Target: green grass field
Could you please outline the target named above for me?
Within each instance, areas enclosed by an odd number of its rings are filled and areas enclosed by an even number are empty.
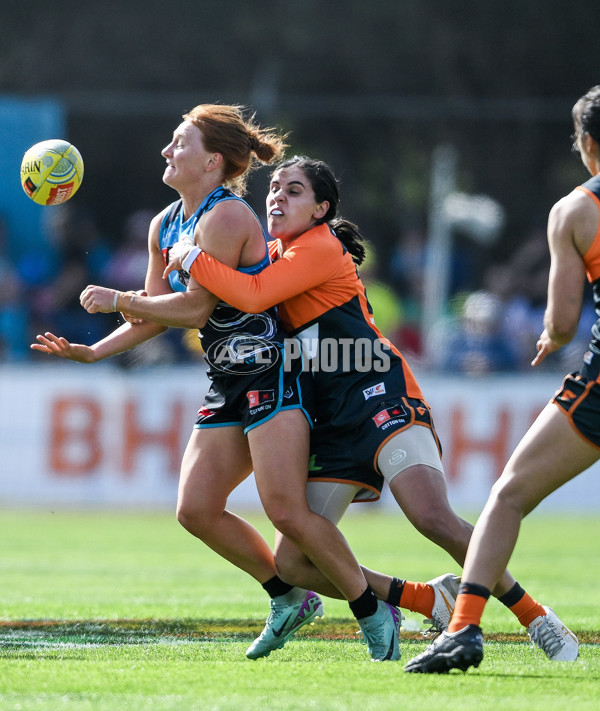
[[[326,616],[268,658],[252,662],[243,653],[262,626],[268,610],[268,600],[259,585],[224,561],[180,528],[171,515],[126,513],[23,512],[7,511],[0,513],[0,710],[186,711],[214,709],[354,709],[362,711],[406,708],[455,710],[496,709],[598,709],[600,705],[600,615],[598,552],[600,520],[590,517],[552,518],[536,514],[525,522],[510,570],[539,601],[552,605],[582,641],[580,659],[574,663],[552,663],[531,646],[515,618],[495,601],[487,606],[483,622],[487,637],[484,661],[478,670],[441,676],[404,674],[404,663],[422,650],[427,642],[415,630],[401,633],[402,662],[372,664],[345,602],[326,599]],[[360,560],[366,565],[399,576],[422,581],[457,568],[446,554],[418,535],[401,515],[366,506],[347,516],[342,528]],[[271,541],[272,531],[261,515],[251,518]],[[408,612],[414,626],[422,620]]]

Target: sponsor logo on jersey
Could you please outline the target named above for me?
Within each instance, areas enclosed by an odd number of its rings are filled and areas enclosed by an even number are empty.
[[[376,414],[377,415],[372,418],[376,425],[379,427],[385,422],[390,419],[390,416],[387,410],[383,410]]]
[[[198,410],[198,416],[201,417],[209,417],[214,415],[216,412],[204,406]]]
[[[308,470],[311,471],[319,471],[323,468],[316,464],[316,456],[318,456],[314,454],[310,456]]]
[[[394,424],[406,424],[408,421],[407,412],[401,405],[396,407],[390,407],[381,410],[372,418],[377,427],[385,429]]]
[[[385,382],[381,382],[362,391],[366,401],[367,400],[372,397],[383,395],[386,393]]]
[[[270,341],[257,336],[242,334],[234,334],[216,341],[209,346],[206,353],[207,360],[212,368],[228,374],[246,375],[250,373],[256,373],[265,371],[277,364],[281,358],[278,347]]]
[[[249,391],[246,393],[250,408],[256,408],[265,404],[268,403],[274,402],[275,398],[274,390],[261,390]]]

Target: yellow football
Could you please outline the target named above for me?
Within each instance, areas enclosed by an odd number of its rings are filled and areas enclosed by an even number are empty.
[[[61,204],[72,197],[80,186],[83,179],[84,167],[82,156],[75,146],[64,140],[58,139],[49,139],[36,144],[26,151],[21,164],[20,175],[22,187],[30,199],[39,204],[45,206]]]

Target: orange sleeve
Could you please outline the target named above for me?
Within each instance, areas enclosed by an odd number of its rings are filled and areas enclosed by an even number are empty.
[[[320,239],[315,233],[317,228],[300,236],[279,259],[257,274],[252,275],[239,272],[220,262],[203,251],[198,256],[192,264],[190,270],[191,276],[200,284],[226,303],[247,313],[258,313],[317,286],[328,280],[337,270],[344,250],[337,239]]]

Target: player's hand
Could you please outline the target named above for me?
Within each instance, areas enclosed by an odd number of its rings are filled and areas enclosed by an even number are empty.
[[[83,363],[91,363],[96,361],[93,349],[87,345],[77,344],[73,344],[62,337],[58,337],[48,331],[43,335],[37,335],[36,338],[38,342],[31,344],[30,348],[36,351]]]
[[[556,351],[560,348],[560,345],[551,339],[546,329],[544,329],[537,342],[536,346],[537,350],[537,354],[531,363],[532,366],[537,366],[550,354]]]
[[[111,313],[116,311],[116,298],[120,292],[113,289],[92,285],[88,285],[82,292],[80,296],[80,302],[84,309],[90,313]]]
[[[141,324],[144,323],[144,319],[140,318],[136,318],[131,316],[125,312],[121,311],[121,315],[125,321],[133,325]],[[128,294],[135,294],[141,296],[148,296],[147,292],[144,290],[140,290],[133,292],[125,292]]]
[[[163,279],[166,279],[170,272],[180,270],[182,269],[182,263],[195,246],[193,240],[186,236],[182,236],[179,241],[169,248],[168,253],[169,261],[163,273]]]

